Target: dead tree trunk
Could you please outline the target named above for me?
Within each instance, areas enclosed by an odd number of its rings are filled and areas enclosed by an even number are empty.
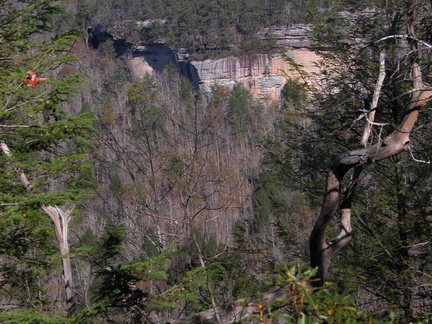
[[[391,134],[377,144],[367,147],[367,141],[373,121],[368,120],[369,124],[366,129],[361,143],[363,147],[340,155],[335,158],[328,173],[322,209],[311,233],[309,241],[311,266],[318,267],[317,280],[316,285],[323,285],[331,262],[338,252],[346,246],[351,239],[351,201],[359,175],[365,165],[394,156],[408,149],[410,141],[410,133],[417,120],[420,108],[431,101],[432,90],[426,89],[422,81],[421,69],[415,58],[412,67],[413,88],[411,99],[406,109],[401,122]],[[339,208],[341,212],[341,231],[338,237],[328,243],[325,237],[326,230]],[[412,49],[416,46],[413,28],[414,1],[411,2],[408,15],[408,29]],[[354,168],[353,175],[344,196],[341,202],[341,182],[348,171]],[[382,86],[378,83],[376,89]],[[378,98],[374,93],[374,100]]]
[[[48,215],[51,219],[53,223],[56,237],[62,259],[64,282],[66,297],[66,304],[68,308],[68,315],[72,315],[75,311],[76,306],[77,306],[74,293],[72,271],[70,259],[70,252],[68,239],[69,223],[71,218],[71,214],[74,208],[75,204],[68,204],[61,208],[57,206],[47,206],[43,205],[42,208]]]
[[[69,253],[69,244],[68,240],[69,222],[71,218],[71,214],[75,205],[73,204],[66,204],[63,208],[63,210],[57,206],[54,207],[42,205],[42,209],[47,213],[53,222],[57,241],[59,246],[60,253],[62,257],[62,261],[64,277],[66,297],[66,302],[68,309],[68,316],[74,313],[77,305],[74,294],[73,285],[72,272]],[[32,187],[25,173],[21,169],[16,169],[19,173],[19,178],[23,186],[30,192],[32,191]],[[0,149],[4,154],[10,158],[14,158],[6,142],[0,140]]]

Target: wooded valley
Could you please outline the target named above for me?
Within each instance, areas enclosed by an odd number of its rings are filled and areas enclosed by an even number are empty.
[[[272,0],[121,0],[67,0],[3,0],[0,9],[0,323],[429,323],[432,319],[432,180],[431,157],[432,4],[428,1]],[[183,63],[260,54],[281,55],[288,66],[278,100],[257,98],[241,79],[226,85],[216,83],[206,92],[173,62],[137,76],[130,65],[136,48],[152,45],[188,54]],[[313,73],[287,55],[288,48],[278,41],[273,30],[296,23],[307,25],[309,50],[321,58]]]

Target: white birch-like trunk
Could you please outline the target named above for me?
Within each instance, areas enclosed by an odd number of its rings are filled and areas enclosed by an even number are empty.
[[[70,258],[70,252],[68,238],[69,224],[74,206],[74,204],[67,204],[61,208],[57,206],[47,206],[43,205],[42,208],[48,215],[51,219],[53,223],[57,241],[62,258],[62,262],[64,279],[64,285],[66,296],[66,303],[69,315],[75,311],[76,303],[74,293],[73,279]]]

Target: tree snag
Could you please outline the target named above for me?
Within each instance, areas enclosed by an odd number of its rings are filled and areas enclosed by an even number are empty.
[[[407,23],[408,31],[408,38],[413,55],[412,74],[413,87],[410,101],[406,108],[402,120],[392,133],[376,144],[368,146],[368,138],[373,125],[378,97],[384,77],[385,49],[380,58],[380,73],[375,90],[372,109],[373,113],[368,115],[366,128],[361,141],[361,147],[355,150],[343,153],[336,157],[331,164],[327,177],[327,182],[321,211],[309,238],[310,256],[310,263],[312,267],[318,267],[315,285],[323,285],[331,262],[338,252],[346,246],[351,239],[351,202],[359,176],[365,165],[391,157],[409,149],[410,133],[417,120],[420,108],[432,100],[432,91],[424,86],[416,49],[417,43],[413,28],[415,1],[410,1]],[[341,231],[338,237],[328,242],[325,237],[327,228],[339,208],[341,212]],[[341,184],[344,177],[350,169],[354,169],[350,182],[341,200]]]
[[[68,315],[72,315],[75,311],[76,306],[77,306],[74,293],[72,272],[70,258],[70,252],[68,239],[69,225],[72,212],[75,206],[75,205],[71,203],[65,205],[61,208],[57,206],[48,206],[42,205],[41,208],[46,212],[53,222],[56,237],[62,259],[64,284],[66,295],[66,304],[68,308]]]

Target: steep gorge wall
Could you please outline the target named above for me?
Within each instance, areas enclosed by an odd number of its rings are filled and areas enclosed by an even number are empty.
[[[236,83],[242,83],[246,88],[250,90],[255,98],[278,101],[280,93],[285,83],[286,77],[290,77],[294,78],[299,76],[297,72],[293,71],[291,67],[282,54],[254,54],[237,57],[230,57],[214,60],[196,61],[190,62],[196,70],[196,74],[198,78],[196,81],[204,91],[210,91],[214,85],[221,85],[231,87]],[[307,72],[311,73],[319,71],[314,63],[318,61],[319,57],[309,49],[302,48],[300,49],[293,49],[285,51],[284,55],[292,59],[295,63],[303,65],[303,69]]]
[[[199,61],[190,61],[180,53],[173,50],[162,44],[135,46],[129,64],[133,75],[138,78],[147,73],[151,74],[162,70],[166,64],[171,62],[179,67],[185,76],[189,78],[196,87],[200,87],[204,91],[210,91],[214,85],[220,85],[230,87],[239,82],[252,92],[254,98],[278,101],[287,76],[295,78],[299,76],[286,61],[284,55],[290,58],[296,63],[302,65],[305,71],[311,73],[319,73],[315,63],[321,59],[310,48],[310,43],[307,37],[308,28],[305,24],[287,27],[281,27],[270,30],[264,30],[261,35],[264,38],[271,35],[282,49],[282,53],[266,54],[255,54],[229,57],[218,59],[210,59]]]

